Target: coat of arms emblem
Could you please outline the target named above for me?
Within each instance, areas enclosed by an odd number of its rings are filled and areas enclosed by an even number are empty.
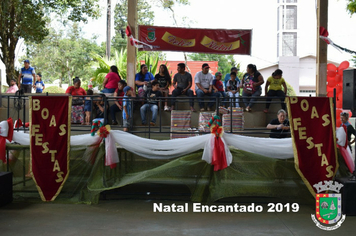
[[[318,228],[330,231],[339,228],[347,216],[342,215],[341,208],[341,200],[342,196],[339,192],[343,185],[336,182],[330,181],[324,181],[325,185],[320,182],[318,184],[312,185],[317,189],[316,200],[316,214],[311,215],[312,219]],[[336,193],[322,193],[329,190]]]
[[[146,40],[151,43],[155,41],[156,39],[155,32],[155,28],[147,28],[147,35]]]

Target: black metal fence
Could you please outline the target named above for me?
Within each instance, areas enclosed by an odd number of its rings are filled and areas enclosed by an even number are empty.
[[[219,114],[219,110],[222,104],[228,107],[234,107],[235,102],[235,98],[227,97],[227,101],[222,98],[206,96],[202,98],[195,97],[191,98],[183,95],[176,98],[168,97],[162,97],[156,98],[159,107],[157,117],[159,122],[155,126],[151,126],[150,122],[147,122],[147,126],[138,125],[131,121],[131,126],[128,132],[135,134],[148,134],[148,139],[153,134],[157,133],[166,134],[176,133],[170,130],[170,126],[162,125],[162,108],[165,101],[171,104],[172,99],[176,99],[176,103],[175,110],[180,110],[180,106],[192,99],[197,103],[199,99],[203,99],[205,103],[214,100],[215,106],[214,104],[216,114]],[[7,99],[7,117],[11,117],[15,120],[20,119],[25,122],[29,117],[29,105],[28,107],[29,96],[38,96],[38,94],[28,95],[22,95],[18,94],[14,95],[7,95],[3,94],[2,97]],[[104,111],[104,124],[110,124],[109,114],[110,103],[115,104],[113,103],[119,99],[125,99],[122,97],[104,96],[100,95],[84,95],[86,96],[78,95],[72,97],[85,98],[89,98],[92,104],[93,109],[93,102],[103,101]],[[271,132],[265,127],[249,128],[245,128],[241,131],[233,132],[233,128],[232,124],[233,120],[233,113],[231,112],[229,133],[237,133],[247,135],[267,135]],[[146,102],[146,99],[137,97],[125,97],[130,102],[132,107],[130,117],[134,118],[136,110],[140,108],[142,104]],[[268,103],[275,104],[281,104],[281,97],[273,97],[273,101],[266,101],[267,97],[261,96],[254,97],[254,104],[264,104]],[[91,125],[72,124],[71,131],[86,131],[90,132],[91,128]],[[122,116],[120,116],[119,125],[114,125],[110,127],[113,129],[123,128]],[[242,108],[243,106],[243,100],[253,98],[249,97],[239,96],[239,103]],[[40,96],[69,96],[64,94],[43,94]],[[15,129],[28,132],[28,128],[22,127],[18,127]],[[150,120],[152,115],[151,112],[147,112],[146,119]],[[196,134],[196,130],[192,131],[187,130],[186,133],[192,135]],[[95,117],[93,112],[90,113],[90,121],[92,121]],[[199,134],[208,133],[199,131]],[[14,107],[11,110],[10,107]]]

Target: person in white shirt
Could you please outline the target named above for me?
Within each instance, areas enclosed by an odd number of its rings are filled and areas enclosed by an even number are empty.
[[[209,112],[214,105],[215,99],[220,97],[220,93],[218,93],[218,91],[213,90],[213,76],[209,71],[210,66],[206,63],[205,62],[202,66],[202,71],[198,72],[195,76],[194,80],[195,80],[196,87],[195,88],[199,103],[200,111],[205,111],[204,105],[204,101],[203,97],[206,95],[211,97],[210,102],[208,102],[208,106],[207,109]]]

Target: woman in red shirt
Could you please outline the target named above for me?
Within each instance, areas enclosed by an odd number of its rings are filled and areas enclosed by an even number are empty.
[[[81,82],[79,78],[75,77],[73,80],[73,86],[68,87],[66,91],[66,95],[67,94],[74,96],[72,99],[72,106],[71,119],[71,123],[79,123],[83,124],[84,122],[84,101],[83,97],[76,96],[79,95],[85,95],[87,94],[85,90],[84,89],[79,86],[81,86]]]
[[[104,89],[100,91],[103,93],[114,93],[114,92],[118,87],[118,83],[121,79],[118,73],[118,69],[115,65],[111,66],[109,72],[106,76],[104,80],[103,85]]]

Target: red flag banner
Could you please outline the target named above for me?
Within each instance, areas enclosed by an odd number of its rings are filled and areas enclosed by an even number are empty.
[[[286,102],[288,105],[288,115],[290,119],[291,131],[293,142],[295,165],[297,171],[313,196],[315,197],[316,190],[313,185],[326,180],[332,180],[337,171],[338,166],[334,118],[332,106],[332,98],[322,97],[292,97],[286,98]]]
[[[151,48],[146,45],[142,45],[143,47],[139,50],[154,51],[174,51],[197,52],[207,53],[226,54],[233,54],[250,55],[251,51],[251,44],[252,30],[238,30],[216,29],[177,28],[171,27],[146,26],[141,25],[139,27],[139,41],[140,41],[153,47]]]
[[[70,130],[70,109],[71,97],[67,96],[31,96],[30,101],[30,146],[31,160],[30,170],[42,200],[45,201],[53,201],[59,194],[66,180],[69,173]]]

